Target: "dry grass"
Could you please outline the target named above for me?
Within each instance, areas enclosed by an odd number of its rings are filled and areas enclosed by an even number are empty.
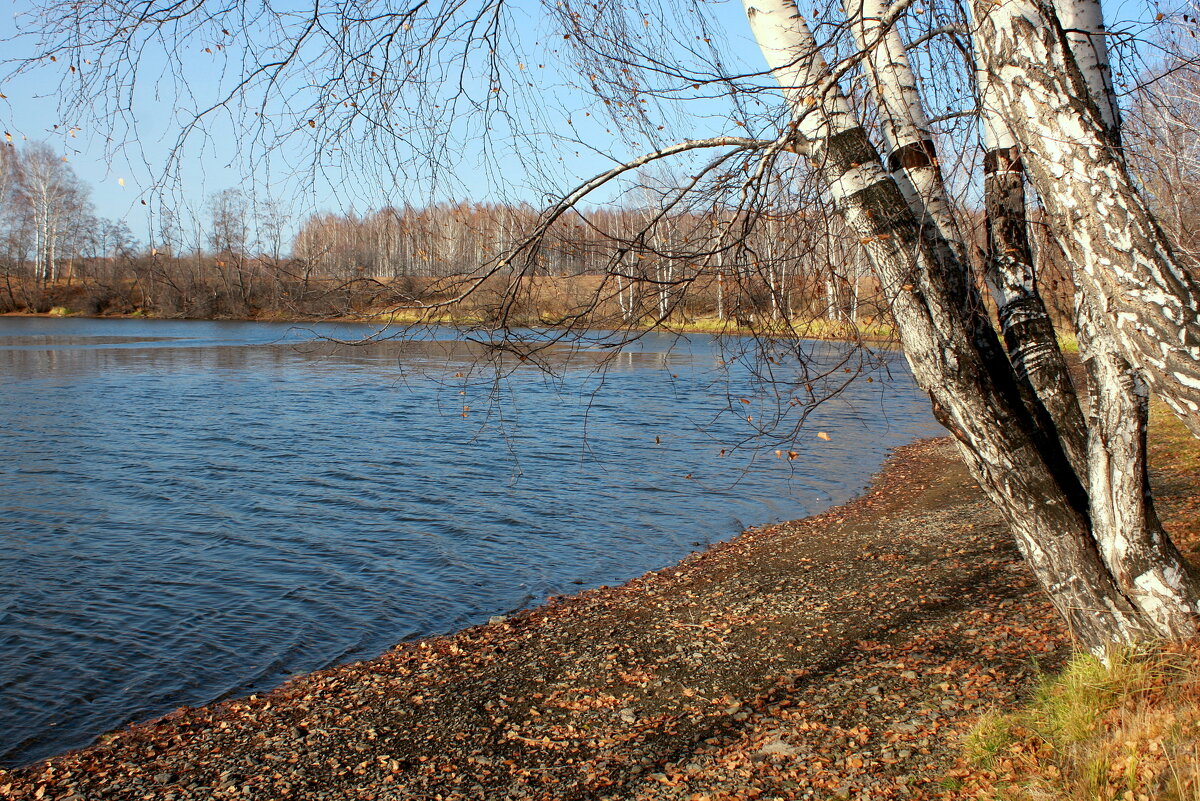
[[[650,319],[625,323],[625,327],[636,330],[658,326],[667,331],[687,333],[703,333],[721,335],[757,335],[765,337],[860,341],[873,343],[888,342],[895,339],[895,330],[889,323],[867,319],[853,324],[821,318],[804,320],[790,320],[768,321],[747,326],[729,318],[721,319],[715,316],[674,316],[662,322]],[[347,321],[363,321],[391,325],[426,325],[469,326],[482,325],[488,322],[487,316],[477,311],[455,310],[432,313],[405,309],[367,312],[341,318]],[[531,325],[556,326],[553,318],[543,317],[525,322]]]
[[[965,748],[971,768],[958,772],[963,782],[959,796],[1034,801],[1199,801],[1200,791],[1200,643],[1170,643],[1153,649],[1114,651],[1106,661],[1079,653],[1059,675],[1043,679],[1030,702],[1018,711],[985,716],[966,740]]]
[[[1153,649],[1114,651],[1106,661],[1078,653],[1060,674],[1042,679],[1026,706],[1014,712],[988,714],[978,724],[964,743],[968,765],[953,778],[956,797],[1041,801],[1200,801],[1200,642],[1164,644]],[[1153,404],[1150,431],[1150,463],[1158,510],[1178,546],[1196,562],[1200,550],[1200,443],[1162,403]]]
[[[1149,450],[1150,463],[1153,470],[1182,475],[1194,475],[1200,468],[1200,443],[1179,419],[1166,405],[1160,402],[1154,402],[1151,407]]]
[[[861,340],[870,342],[887,341],[895,338],[894,328],[888,323],[867,319],[852,323],[822,318],[764,321],[753,326],[746,327],[731,319],[720,319],[714,316],[702,316],[676,322],[668,322],[667,327],[692,332],[722,334],[744,334],[757,333],[765,336],[794,337],[805,339],[844,340]]]

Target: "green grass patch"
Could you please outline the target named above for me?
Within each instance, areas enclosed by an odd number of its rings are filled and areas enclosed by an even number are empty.
[[[1079,343],[1076,335],[1072,332],[1058,330],[1057,334],[1057,338],[1059,346],[1063,353],[1079,354]]]
[[[1030,701],[1016,712],[986,714],[964,741],[964,754],[972,769],[965,778],[961,792],[967,797],[1041,801],[1200,801],[1200,643],[1175,644],[1152,648],[1111,650],[1105,659],[1077,653],[1059,674],[1041,678]]]

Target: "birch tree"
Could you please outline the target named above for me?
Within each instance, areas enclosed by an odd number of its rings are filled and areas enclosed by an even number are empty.
[[[82,206],[81,198],[82,190],[63,158],[47,145],[42,143],[34,143],[23,149],[17,194],[29,210],[33,220],[35,264],[35,274],[41,283],[51,283],[59,279],[59,260],[64,230],[73,213]]]

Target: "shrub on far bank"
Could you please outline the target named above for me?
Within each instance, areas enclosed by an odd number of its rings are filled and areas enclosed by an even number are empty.
[[[1170,643],[1151,648],[1116,650],[1105,661],[1088,654],[1077,654],[1060,674],[1043,678],[1030,701],[1018,711],[984,716],[963,744],[968,767],[954,772],[958,797],[1031,801],[1193,801],[1200,799],[1200,640],[1187,643]]]

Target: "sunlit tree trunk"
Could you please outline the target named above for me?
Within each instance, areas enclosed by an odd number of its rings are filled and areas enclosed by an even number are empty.
[[[1094,301],[1083,291],[1077,299],[1076,328],[1079,335],[1081,355],[1089,372],[1090,414],[1088,437],[1090,510],[1093,528],[1104,560],[1126,595],[1164,631],[1183,636],[1193,634],[1198,585],[1163,529],[1152,505],[1148,484],[1145,443],[1148,418],[1147,388],[1143,379],[1126,358]],[[1118,110],[1112,93],[1111,74],[1104,38],[1105,28],[1099,3],[1094,0],[1058,0],[1058,12],[1067,30],[1067,42],[1087,89],[1086,95],[1094,115],[1103,125],[1108,142],[1115,151],[1121,144]]]
[[[842,216],[863,243],[895,318],[906,358],[919,385],[930,395],[937,416],[957,438],[970,469],[991,500],[1003,511],[1026,559],[1076,636],[1089,647],[1174,633],[1132,602],[1107,568],[1089,524],[1087,491],[1052,432],[1046,432],[1029,408],[1029,399],[985,316],[967,267],[953,246],[933,227],[922,223],[887,170],[830,73],[805,22],[792,0],[745,0],[751,28],[792,109],[793,122]],[[1195,620],[1194,604],[1184,617]]]
[[[1027,229],[1024,173],[1019,146],[1000,110],[997,85],[987,69],[980,65],[976,72],[984,146],[983,162],[986,238],[985,273],[997,310],[1004,342],[1017,374],[1027,381],[1051,417],[1064,451],[1081,477],[1087,474],[1087,434],[1083,415],[1052,321],[1036,285],[1033,253]],[[1004,7],[993,12],[1003,13]]]
[[[909,204],[924,224],[936,226],[945,240],[960,248],[961,236],[945,191],[932,132],[903,40],[894,24],[883,24],[889,4],[884,0],[842,0],[847,19],[859,51],[864,54],[864,68],[871,85],[882,127],[887,166]]]
[[[1104,84],[1104,76],[1090,69],[1091,80],[1080,71],[1069,36],[1074,36],[1077,48],[1082,34],[1067,34],[1052,8],[1026,0],[1007,0],[1001,5],[980,0],[975,6],[981,62],[992,77],[998,106],[1020,143],[1028,176],[1045,206],[1055,237],[1075,268],[1080,290],[1104,313],[1103,319],[1124,356],[1142,371],[1151,389],[1169,405],[1196,435],[1200,435],[1200,287],[1178,259],[1130,177],[1102,107],[1088,88]],[[1088,36],[1088,49],[1097,52],[1091,44],[1097,37]]]
[[[1196,613],[1200,587],[1164,530],[1153,507],[1148,482],[1146,451],[1148,392],[1142,377],[1124,358],[1102,318],[1086,295],[1079,295],[1076,326],[1089,379],[1088,456],[1089,510],[1092,528],[1104,562],[1123,593],[1152,621],[1157,631],[1171,636],[1186,637],[1197,633]]]
[[[717,267],[716,278],[715,276],[717,293],[716,302],[716,313],[718,321],[724,321],[726,318],[725,303],[725,279],[724,264],[725,260],[724,251],[717,251],[716,257]]]

